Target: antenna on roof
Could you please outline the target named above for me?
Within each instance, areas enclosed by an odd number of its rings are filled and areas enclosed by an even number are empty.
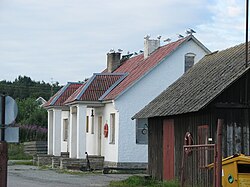
[[[171,38],[166,38],[168,39],[163,40],[163,42],[168,42],[168,44],[171,40]]]

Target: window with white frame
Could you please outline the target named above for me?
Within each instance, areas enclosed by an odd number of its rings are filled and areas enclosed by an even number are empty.
[[[63,140],[66,141],[68,140],[68,119],[63,119]]]
[[[115,113],[111,113],[110,116],[110,131],[111,129],[110,136],[110,144],[115,144]]]
[[[148,120],[147,118],[145,119],[136,119],[136,143],[139,144],[147,144],[148,142]]]
[[[185,72],[189,70],[194,64],[194,60],[196,55],[193,53],[187,53],[185,56]]]

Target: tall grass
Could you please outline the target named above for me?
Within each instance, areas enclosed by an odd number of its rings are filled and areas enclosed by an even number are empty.
[[[10,143],[8,145],[8,159],[11,160],[28,160],[32,159],[32,156],[29,155],[24,153],[24,147],[23,143],[18,144],[14,144]]]

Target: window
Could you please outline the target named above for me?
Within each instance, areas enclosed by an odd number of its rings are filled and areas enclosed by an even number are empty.
[[[110,143],[113,144],[115,143],[115,114],[113,113],[111,114],[110,115],[110,131],[111,129],[110,136]]]
[[[90,132],[89,131],[89,116],[86,116],[86,133]]]
[[[68,140],[68,119],[63,119],[63,140],[66,141]]]
[[[94,134],[94,112],[92,108],[91,113],[91,134]]]
[[[148,119],[137,119],[136,122],[136,143],[139,144],[147,144],[148,142]]]
[[[185,56],[185,72],[189,70],[194,64],[194,59],[196,55],[193,53],[187,53]]]
[[[94,116],[91,116],[91,134],[94,134]]]

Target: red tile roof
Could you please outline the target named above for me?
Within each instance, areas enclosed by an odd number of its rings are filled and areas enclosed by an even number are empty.
[[[126,61],[119,67],[113,72],[116,73],[128,73],[128,76],[117,86],[104,98],[104,100],[108,100],[116,98],[118,96],[134,83],[154,67],[158,64],[165,58],[178,48],[181,44],[190,39],[190,37],[186,37],[186,38],[181,39],[163,46],[154,51],[148,58],[144,59],[144,55],[142,54],[135,57],[133,57]]]
[[[65,100],[69,98],[80,86],[85,85],[82,83],[75,83],[69,82],[69,83],[59,90],[55,95],[51,97],[47,103],[45,103],[44,107],[57,106],[62,106]]]
[[[144,55],[142,54],[136,56],[124,61],[115,71],[111,73],[107,73],[107,69],[102,72],[103,73],[95,74],[83,85],[81,84],[76,85],[71,89],[66,86],[65,90],[58,93],[48,101],[48,106],[54,105],[55,106],[60,106],[64,104],[68,104],[75,101],[96,101],[111,100],[116,98],[123,93],[128,89],[152,69],[159,64],[173,52],[184,43],[192,39],[199,45],[209,54],[209,50],[204,46],[194,37],[191,35],[160,47],[151,54],[148,58],[144,59]],[[67,91],[68,88],[71,91]]]
[[[102,73],[98,74],[95,74],[90,78],[86,84],[82,86],[73,93],[64,103],[66,104],[75,101],[97,101],[103,97],[106,96],[105,92],[109,92],[109,89],[111,89],[118,84],[125,78],[126,74],[122,73]]]

